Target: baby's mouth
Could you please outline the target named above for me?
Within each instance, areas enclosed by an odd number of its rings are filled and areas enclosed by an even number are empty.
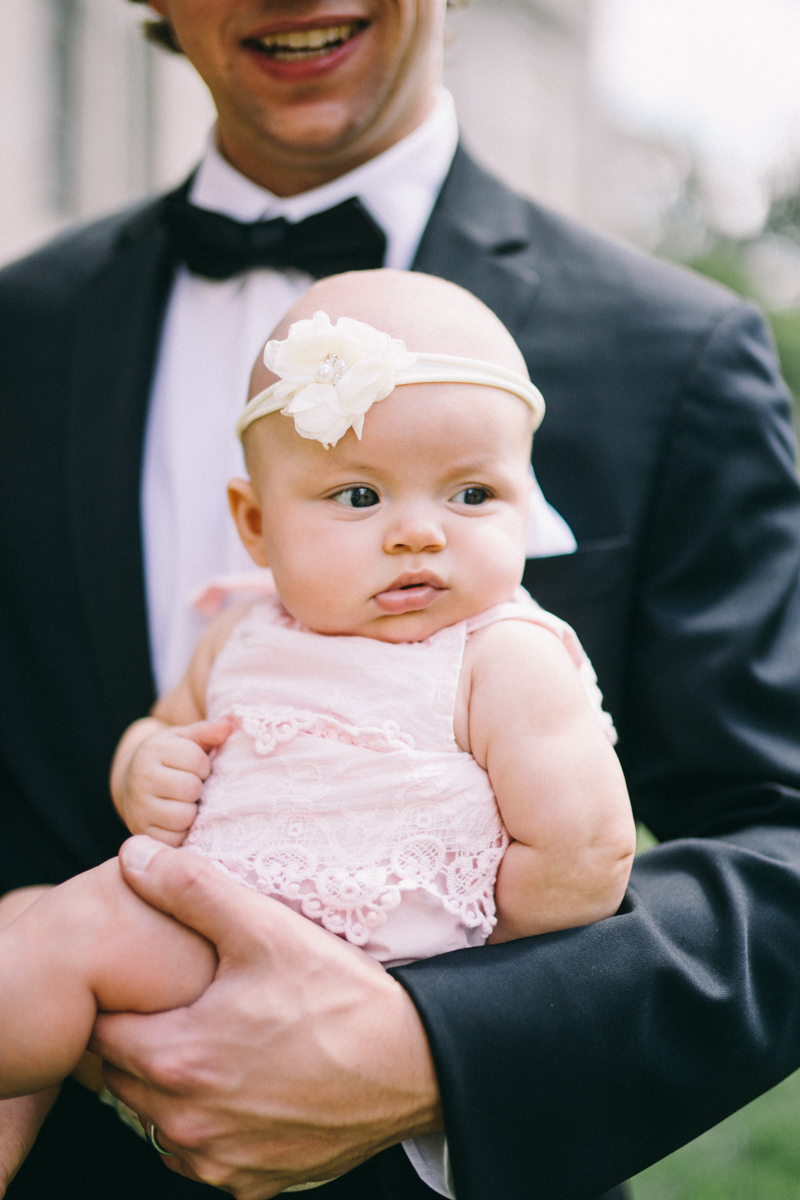
[[[296,63],[321,58],[339,49],[365,28],[369,22],[360,19],[348,22],[304,30],[296,30],[281,32],[247,40],[247,45],[276,61],[288,63]]]
[[[430,572],[408,572],[400,576],[384,591],[372,597],[380,608],[389,615],[399,615],[407,612],[424,610],[448,589],[439,577]]]

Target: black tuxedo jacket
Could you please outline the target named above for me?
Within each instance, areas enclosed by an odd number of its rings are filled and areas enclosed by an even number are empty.
[[[459,150],[430,220],[415,266],[466,286],[494,309],[515,336],[549,407],[534,450],[542,490],[576,532],[578,553],[530,563],[525,582],[540,602],[574,624],[594,662],[620,733],[619,750],[637,813],[665,844],[638,861],[620,915],[589,927],[431,959],[396,971],[425,1021],[440,1080],[459,1200],[585,1200],[624,1179],[710,1126],[800,1065],[800,507],[788,400],[760,316],[729,293],[587,232],[507,191]],[[0,742],[2,803],[1,888],[62,879],[113,854],[124,834],[108,799],[107,770],[117,737],[153,700],[143,582],[139,497],[142,439],[150,380],[174,265],[157,201],[71,234],[0,273],[0,544],[2,548]],[[115,1167],[135,1153],[124,1128],[94,1132],[82,1101],[80,1126],[66,1134],[56,1121],[41,1141],[60,1160],[53,1176],[41,1152],[22,1171],[9,1196],[62,1194],[72,1169],[80,1197],[198,1194],[198,1186],[155,1171],[152,1155],[120,1176]]]

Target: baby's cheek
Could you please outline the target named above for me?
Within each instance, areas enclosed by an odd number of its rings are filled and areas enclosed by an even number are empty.
[[[478,533],[470,550],[470,568],[475,592],[486,601],[481,607],[486,608],[509,599],[521,581],[525,565],[525,529],[521,529],[519,519],[509,519],[501,523],[489,525]]]
[[[335,521],[327,536],[310,536],[305,544],[294,548],[273,570],[277,590],[284,605],[294,619],[316,632],[335,634],[359,633],[356,625],[370,596],[368,581],[375,576],[381,565],[382,552],[379,544],[366,545],[362,530],[354,527],[361,523],[343,523],[345,529],[338,529]]]

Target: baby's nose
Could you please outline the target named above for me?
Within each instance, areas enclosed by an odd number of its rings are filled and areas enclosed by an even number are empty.
[[[384,551],[393,554],[410,552],[414,553],[429,552],[435,553],[443,549],[447,543],[442,524],[428,511],[414,508],[406,511],[393,522],[388,529],[384,542]]]

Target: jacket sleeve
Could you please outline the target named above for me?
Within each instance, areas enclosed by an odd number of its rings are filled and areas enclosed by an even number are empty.
[[[626,901],[617,916],[591,926],[423,961],[394,971],[415,1000],[430,1039],[442,1093],[458,1200],[589,1200],[697,1136],[800,1066],[800,506],[790,409],[762,321],[754,310],[739,304],[718,323],[688,375],[663,446],[646,519],[637,541],[637,572],[628,619],[629,649],[623,694],[621,754],[636,812],[664,843],[636,861]]]

